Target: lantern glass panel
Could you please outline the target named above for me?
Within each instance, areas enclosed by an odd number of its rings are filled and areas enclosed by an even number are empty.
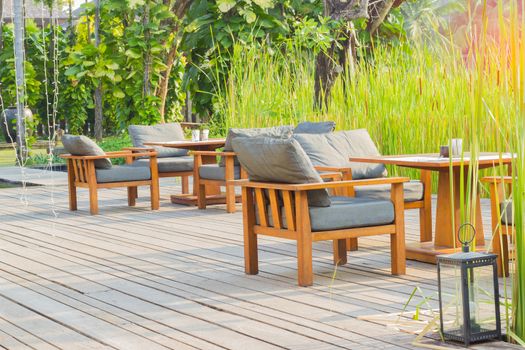
[[[481,332],[496,331],[494,285],[493,270],[493,266],[491,265],[466,269],[469,282],[468,285],[471,332],[473,335]]]
[[[440,264],[441,293],[443,332],[449,334],[459,336],[463,336],[464,321],[463,312],[462,289],[461,266],[462,265],[450,264],[444,262]]]

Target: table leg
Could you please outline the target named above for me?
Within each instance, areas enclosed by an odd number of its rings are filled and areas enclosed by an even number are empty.
[[[436,248],[442,247],[447,248],[460,247],[461,245],[458,239],[457,235],[459,227],[462,223],[460,215],[460,193],[459,189],[461,185],[461,175],[459,169],[455,169],[452,180],[453,188],[453,198],[451,198],[450,182],[450,172],[448,170],[439,172],[438,191],[435,236],[435,244]],[[479,192],[476,198],[475,215],[475,219],[472,223],[476,229],[476,244],[480,245],[484,244],[484,237],[481,212]],[[467,187],[467,174],[465,174],[463,182],[464,187]]]
[[[462,222],[460,216],[460,193],[461,175],[458,168],[454,168],[452,179],[448,168],[439,172],[436,217],[436,221],[434,242],[427,242],[407,245],[407,259],[416,260],[431,263],[435,263],[437,254],[451,253],[461,246],[457,238],[457,232]],[[475,212],[475,219],[473,224],[476,229],[476,245],[480,246],[484,246],[484,236],[481,213],[479,193],[476,199]],[[463,180],[463,184],[466,188],[467,183],[466,168]],[[451,184],[454,188],[453,195],[451,192]]]

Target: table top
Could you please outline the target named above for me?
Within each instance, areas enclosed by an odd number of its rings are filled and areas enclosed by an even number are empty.
[[[192,150],[206,148],[219,148],[225,146],[225,141],[224,137],[219,139],[211,139],[204,141],[181,140],[177,141],[150,142],[144,142],[144,146],[159,146],[173,148],[177,148],[188,149]]]
[[[468,166],[470,162],[471,158],[469,153],[465,153],[463,158],[459,157],[447,158],[449,157],[442,157],[438,154],[411,154],[403,155],[381,156],[351,157],[349,161],[365,163],[382,163],[414,168],[435,170],[446,169],[452,165],[453,167]],[[512,154],[508,153],[499,154],[501,153],[481,152],[477,159],[478,167],[483,168],[507,164],[511,163],[514,157]]]

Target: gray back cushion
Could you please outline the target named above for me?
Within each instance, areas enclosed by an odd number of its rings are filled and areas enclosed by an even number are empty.
[[[134,147],[153,147],[157,152],[157,157],[161,158],[168,157],[185,156],[188,154],[188,150],[173,148],[154,146],[145,146],[144,142],[160,142],[179,141],[184,140],[184,133],[182,128],[179,123],[167,123],[163,124],[159,124],[151,126],[139,125],[131,125],[127,128]]]
[[[357,130],[342,131],[326,134],[294,134],[294,138],[299,142],[315,166],[348,167],[352,169],[352,175],[353,179],[377,178],[388,176],[385,164],[363,163],[350,162],[348,157],[369,156],[379,156],[380,154],[366,129],[355,129]]]
[[[266,137],[258,137],[254,138],[235,138],[232,142],[233,149],[237,153],[240,163],[249,175],[250,180],[265,182],[288,183],[296,184],[309,183],[319,183],[323,182],[318,173],[314,168],[312,163],[307,155],[301,147],[299,143],[292,138],[285,139],[281,139]],[[308,201],[310,206],[316,206],[323,207],[330,206],[330,199],[326,190],[313,190],[308,192]]]
[[[66,151],[73,155],[78,156],[100,156],[105,155],[105,152],[92,140],[85,136],[81,135],[63,135],[61,140],[64,147]],[[112,166],[111,161],[106,158],[104,159],[99,159],[95,160],[95,167],[101,169],[110,169]]]
[[[294,134],[301,134],[299,133],[308,134],[317,134],[330,133],[334,131],[336,123],[332,121],[328,121],[324,122],[300,122],[294,130]]]
[[[234,128],[230,128],[227,136],[223,150],[226,152],[233,152],[232,141],[237,138],[242,137],[246,137],[250,138],[255,137],[269,137],[273,138],[286,139],[291,137],[293,130],[293,126],[277,126],[279,127],[257,128],[248,128],[244,129]],[[225,166],[225,161],[221,157],[220,166]],[[235,165],[239,164],[237,158],[235,158]]]

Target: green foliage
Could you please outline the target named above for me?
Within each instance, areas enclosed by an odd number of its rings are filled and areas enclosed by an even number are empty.
[[[16,93],[14,51],[13,43],[14,45],[13,24],[8,24],[3,26],[4,49],[0,53],[0,91],[5,107],[16,105]],[[39,57],[36,53],[41,45],[41,41],[37,39],[38,29],[33,22],[29,21],[26,27],[26,34],[28,38],[27,58],[24,65],[25,69],[26,97],[26,104],[29,106],[36,106],[39,102],[41,98],[41,76],[38,75],[36,69]]]
[[[132,147],[132,143],[130,138],[129,138],[128,134],[124,133],[124,134],[117,136],[113,136],[104,138],[102,142],[99,143],[99,145],[103,150],[107,152],[118,151],[125,147]]]
[[[130,2],[118,0],[101,0],[101,43],[97,49],[90,33],[84,33],[88,27],[84,24],[78,26],[77,43],[71,50],[66,65],[66,74],[74,86],[83,85],[91,92],[100,82],[103,87],[104,112],[109,126],[113,126],[120,131],[129,124],[149,124],[158,122],[160,117],[159,106],[160,99],[152,93],[145,92],[146,56],[151,57],[150,74],[147,82],[151,87],[151,91],[156,91],[162,75],[166,68],[164,61],[166,52],[174,44],[170,26],[164,24],[174,16],[161,1],[137,2]],[[172,73],[170,81],[176,84],[171,87],[170,102],[180,107],[184,100],[180,84],[180,59]],[[91,20],[94,12],[93,6],[86,5],[87,18]],[[143,23],[143,18],[147,9],[149,9],[149,23]]]
[[[190,65],[187,69],[184,81],[185,85],[192,93],[192,98],[196,112],[205,115],[211,113],[213,102],[213,92],[217,81],[224,81],[229,67],[230,58],[234,44],[259,46],[263,43],[268,46],[277,47],[286,42],[292,45],[311,48],[327,46],[332,39],[329,29],[329,21],[321,18],[322,10],[322,1],[317,0],[299,1],[287,0],[283,1],[263,0],[254,1],[248,0],[196,0],[190,9],[186,17],[185,33],[182,42],[182,47],[188,55]]]
[[[102,142],[99,143],[99,146],[106,152],[119,151],[126,147],[132,147],[132,143],[130,138],[128,134],[124,133],[124,134],[117,136],[113,136],[104,138]],[[110,160],[116,165],[124,164],[125,160],[122,158],[114,158]]]
[[[431,45],[437,42],[450,40],[447,37],[449,24],[451,15],[460,12],[465,11],[465,4],[457,0],[443,2],[439,0],[409,0],[404,2],[400,9],[400,13],[403,19],[403,27],[408,37],[413,41],[419,43],[423,43]]]
[[[31,154],[30,155],[26,161],[26,166],[44,165],[57,164],[65,164],[65,160],[56,155],[51,155],[43,153],[38,153],[34,154],[35,153]]]

